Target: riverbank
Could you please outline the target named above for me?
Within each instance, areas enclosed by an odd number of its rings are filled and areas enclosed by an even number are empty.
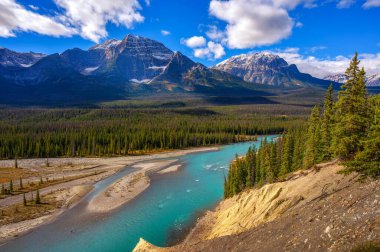
[[[90,208],[103,212],[107,212],[123,205],[143,192],[149,185],[149,173],[158,171],[166,168],[176,160],[170,160],[173,162],[165,162],[155,159],[161,159],[172,158],[198,152],[213,151],[218,149],[218,147],[204,147],[140,156],[105,158],[54,158],[48,160],[49,166],[46,165],[46,159],[30,159],[18,160],[18,175],[29,174],[29,176],[23,177],[23,184],[29,184],[38,183],[41,179],[50,181],[57,180],[62,177],[66,178],[80,175],[84,175],[82,178],[55,184],[44,188],[39,191],[42,198],[48,197],[53,200],[48,203],[53,206],[49,210],[37,215],[25,215],[29,217],[21,221],[16,218],[12,220],[9,216],[0,215],[0,221],[4,221],[4,225],[1,225],[0,232],[0,242],[3,243],[13,237],[17,237],[55,219],[58,216],[81,200],[92,189],[86,190],[82,193],[75,192],[75,188],[77,189],[81,187],[91,188],[98,182],[105,179],[119,171],[126,166],[130,166],[138,170],[116,182],[106,190],[112,197],[104,197],[104,194],[92,202]],[[23,194],[9,195],[6,198],[0,199],[0,209],[21,207],[23,199]],[[8,177],[9,167],[14,164],[14,160],[0,160],[0,176],[3,170]],[[18,187],[17,180],[15,180],[14,187]],[[58,205],[57,202],[66,202]],[[147,163],[150,159],[155,161]],[[4,218],[8,218],[6,223]],[[25,210],[31,210],[31,208]]]
[[[10,205],[6,207],[1,208],[0,235],[0,241],[4,242],[12,238],[14,238],[26,233],[35,228],[45,223],[52,221],[64,211],[78,203],[80,199],[93,189],[93,186],[89,185],[77,185],[79,186],[74,186],[68,189],[63,189],[41,196],[41,203],[37,204],[33,201],[33,194],[31,199],[27,195],[25,204],[22,203]]]
[[[364,244],[380,244],[380,214],[379,210],[380,202],[380,180],[367,179],[366,183],[361,183],[357,180],[358,175],[354,173],[347,176],[337,173],[344,168],[340,163],[332,162],[319,165],[314,169],[299,171],[289,175],[284,181],[266,185],[260,188],[247,190],[233,197],[220,202],[214,211],[210,211],[198,221],[197,225],[183,242],[172,247],[162,248],[157,247],[141,239],[133,252],[152,251],[162,252],[167,251],[317,251],[349,251]]]

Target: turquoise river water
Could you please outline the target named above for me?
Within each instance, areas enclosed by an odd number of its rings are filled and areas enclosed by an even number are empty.
[[[138,197],[124,206],[111,213],[102,215],[89,213],[84,210],[89,200],[95,196],[116,180],[129,173],[134,169],[128,168],[96,184],[95,189],[76,206],[62,214],[53,222],[45,225],[0,247],[0,251],[89,251],[93,252],[100,251],[132,251],[140,237],[158,246],[164,246],[178,239],[192,227],[201,213],[214,207],[223,198],[223,177],[228,171],[229,164],[237,154],[244,155],[251,145],[260,146],[260,137],[258,142],[246,142],[223,146],[217,151],[202,152],[181,156],[178,160],[185,165],[178,172],[164,175],[153,175],[151,185],[147,190]],[[268,141],[276,136],[267,136]]]

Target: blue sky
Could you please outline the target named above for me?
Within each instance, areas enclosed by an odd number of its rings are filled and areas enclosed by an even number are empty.
[[[274,52],[285,58],[291,63],[295,63],[304,71],[319,75],[341,71],[354,52],[358,51],[362,56],[363,62],[370,72],[380,72],[380,0],[328,0],[324,1],[302,0],[150,0],[97,0],[89,1],[67,0],[2,0],[0,4],[0,46],[23,52],[30,51],[49,53],[62,52],[66,49],[77,47],[84,49],[110,38],[122,39],[128,33],[149,37],[163,43],[171,49],[180,51],[194,60],[209,66],[217,63],[233,55],[259,51],[269,51]],[[195,36],[192,40],[187,40]]]

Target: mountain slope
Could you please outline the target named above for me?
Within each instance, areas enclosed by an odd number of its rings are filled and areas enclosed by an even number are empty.
[[[149,82],[151,84],[157,83],[164,84],[173,84],[187,91],[193,91],[204,88],[213,89],[234,88],[243,88],[245,83],[242,79],[221,71],[213,69],[210,69],[199,63],[194,62],[180,52],[175,52],[169,63],[165,67],[162,73]]]
[[[214,69],[210,69],[193,61],[179,52],[172,51],[159,42],[146,38],[129,34],[122,40],[108,40],[101,44],[96,45],[86,50],[76,48],[67,50],[60,54],[54,54],[42,57],[37,61],[33,58],[21,62],[30,64],[27,68],[16,66],[20,54],[14,53],[12,66],[8,66],[10,61],[8,56],[0,65],[0,88],[6,90],[0,94],[0,103],[27,101],[39,103],[48,100],[64,101],[68,91],[72,92],[66,100],[71,103],[86,101],[96,99],[98,95],[100,100],[105,99],[120,99],[131,96],[171,92],[223,93],[221,92],[232,92],[231,88],[247,90],[245,82],[239,78]],[[37,62],[31,65],[32,59]]]
[[[39,53],[32,53],[34,52],[26,53],[20,53],[4,48],[0,48],[0,65],[4,67],[28,67],[34,64],[42,58],[46,56],[46,55]]]
[[[246,81],[251,83],[264,84],[275,86],[292,87],[301,87],[309,85],[324,86],[328,86],[331,82],[312,77],[311,75],[299,72],[298,68],[294,64],[290,65],[282,58],[276,55],[270,53],[262,52],[261,53],[245,54],[234,56],[220,63],[212,68],[229,73],[242,78]]]

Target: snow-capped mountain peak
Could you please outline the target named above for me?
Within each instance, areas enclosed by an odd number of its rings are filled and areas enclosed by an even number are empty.
[[[366,85],[369,87],[376,87],[380,86],[380,72],[379,74],[375,74],[367,75],[366,78]],[[333,81],[335,82],[342,83],[346,82],[347,79],[345,74],[339,73],[337,74],[329,75],[323,78],[325,80]]]
[[[102,44],[98,44],[90,48],[90,50],[104,50],[117,47],[122,41],[120,40],[113,39],[111,40],[107,40],[103,43]]]

